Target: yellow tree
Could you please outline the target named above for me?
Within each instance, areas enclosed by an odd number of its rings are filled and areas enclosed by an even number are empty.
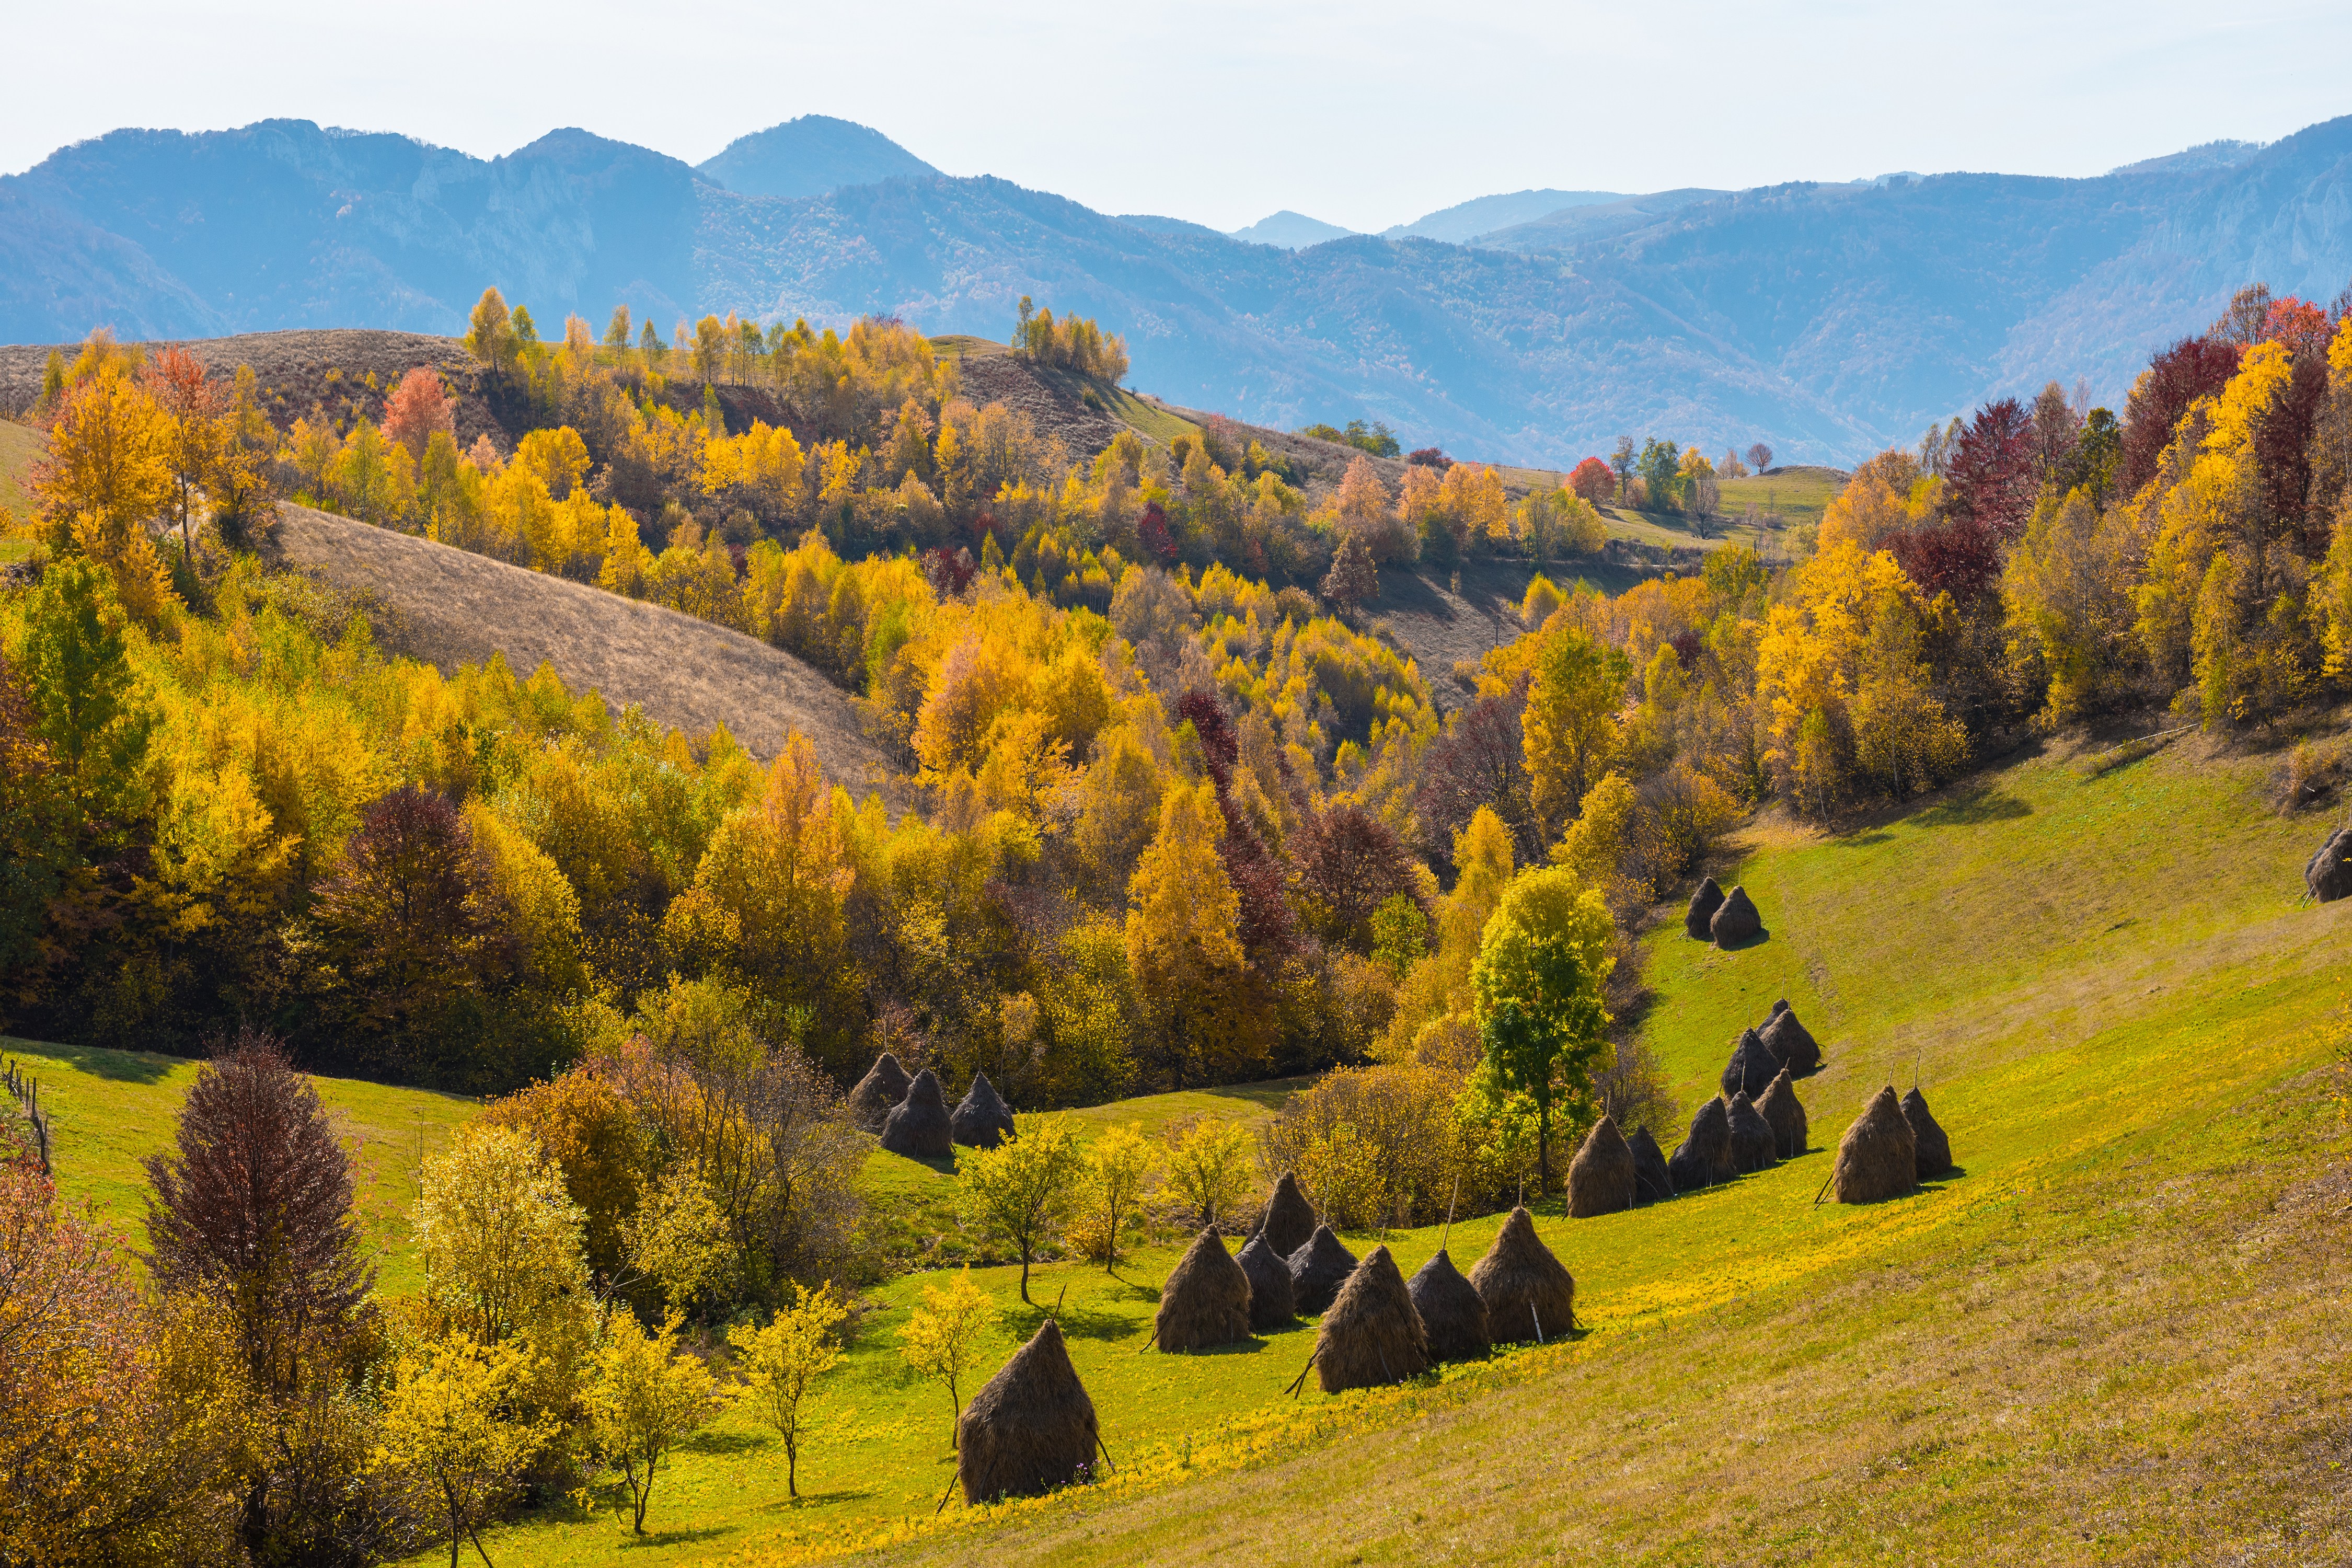
[[[1523,722],[1523,747],[1530,784],[1531,804],[1538,818],[1557,832],[1605,768],[1617,745],[1618,717],[1632,668],[1626,656],[1618,648],[1605,647],[1578,627],[1563,626],[1545,635],[1535,666]]]
[[[1224,1119],[1195,1116],[1177,1120],[1164,1130],[1161,1142],[1167,1184],[1193,1215],[1193,1224],[1202,1228],[1214,1224],[1247,1195],[1251,1184],[1252,1140],[1237,1124]]]
[[[789,731],[758,803],[731,813],[713,834],[688,894],[673,905],[667,925],[677,946],[723,956],[786,1005],[810,1005],[832,995],[840,983],[839,963],[845,934],[842,905],[853,875],[844,858],[829,795],[807,737]]]
[[[634,1534],[642,1535],[657,1470],[677,1442],[702,1423],[717,1405],[713,1376],[698,1355],[677,1353],[680,1319],[670,1315],[657,1334],[648,1335],[627,1310],[617,1310],[607,1318],[604,1337],[594,1354],[587,1401],[592,1432],[599,1451],[621,1468],[632,1503]]]
[[[1171,785],[1162,799],[1160,829],[1130,879],[1125,944],[1136,989],[1164,1044],[1169,1064],[1178,1080],[1248,1063],[1264,1055],[1263,1018],[1253,1014],[1239,938],[1239,899],[1217,849],[1223,820],[1213,785],[1205,781],[1196,786]]]
[[[1081,1188],[1084,1230],[1091,1256],[1101,1258],[1108,1271],[1115,1271],[1122,1226],[1137,1209],[1153,1165],[1151,1144],[1143,1135],[1139,1122],[1130,1121],[1106,1129],[1087,1150]]]
[[[471,1539],[487,1566],[490,1561],[478,1537],[478,1528],[514,1489],[525,1466],[557,1436],[557,1423],[544,1413],[523,1421],[511,1414],[518,1393],[529,1380],[530,1356],[523,1348],[508,1344],[482,1345],[460,1336],[430,1343],[402,1356],[384,1400],[380,1439],[370,1468],[410,1477],[434,1500],[440,1523],[448,1531],[450,1568],[456,1567],[463,1542]]]
[[[530,1391],[533,1404],[557,1409],[570,1403],[581,1358],[593,1331],[594,1310],[583,1252],[583,1213],[567,1194],[561,1169],[543,1159],[535,1141],[512,1128],[478,1121],[459,1131],[447,1149],[427,1161],[421,1175],[415,1226],[425,1272],[424,1311],[435,1331],[460,1335],[480,1345],[520,1342],[534,1352]]]
[[[517,361],[521,346],[508,306],[499,291],[494,287],[486,289],[470,313],[468,331],[464,339],[465,347],[493,372],[504,372]]]
[[[950,1443],[954,1447],[961,1414],[960,1384],[976,1363],[980,1341],[994,1314],[990,1298],[972,1281],[968,1264],[943,1286],[923,1284],[920,1301],[898,1333],[903,1359],[919,1375],[940,1382],[951,1397]]]
[[[795,1280],[793,1304],[776,1312],[765,1329],[740,1323],[728,1331],[743,1380],[737,1399],[779,1436],[787,1454],[788,1495],[797,1498],[796,1458],[803,1436],[802,1407],[817,1380],[843,1360],[835,1337],[838,1326],[848,1315],[848,1305],[826,1284],[813,1291]]]

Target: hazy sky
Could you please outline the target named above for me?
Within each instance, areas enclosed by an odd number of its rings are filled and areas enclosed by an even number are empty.
[[[312,0],[106,0],[37,5],[13,6],[11,87],[0,121],[0,173],[25,170],[58,145],[126,124],[215,130],[275,116],[403,132],[488,157],[570,124],[699,162],[738,135],[809,111],[869,123],[951,174],[993,174],[1111,212],[1159,212],[1231,229],[1283,206],[1371,230],[1479,195],[1538,186],[1637,191],[1965,169],[2079,175],[2221,137],[2268,141],[2352,110],[2352,5],[2277,0],[1866,5],[1842,3],[1462,5],[1386,0],[1294,4],[1160,3],[765,4],[715,0],[682,5],[454,0],[324,6]]]

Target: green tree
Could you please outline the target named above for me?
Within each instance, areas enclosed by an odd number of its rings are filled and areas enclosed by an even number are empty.
[[[744,1381],[737,1397],[778,1435],[787,1452],[788,1495],[795,1497],[797,1453],[803,1437],[802,1406],[816,1381],[843,1359],[835,1336],[849,1308],[826,1284],[813,1291],[794,1281],[793,1305],[776,1313],[765,1329],[741,1323],[729,1330],[729,1342],[737,1352]]]
[[[1026,1303],[1033,1256],[1055,1234],[1066,1216],[1083,1163],[1067,1117],[1030,1118],[1027,1126],[992,1150],[976,1149],[966,1152],[958,1163],[959,1206],[964,1225],[1017,1249],[1022,1262],[1020,1295]]]
[[[626,303],[615,307],[604,339],[604,345],[625,352],[631,346],[632,314]]]
[[[658,1467],[678,1440],[701,1424],[715,1406],[714,1377],[698,1356],[677,1354],[680,1320],[672,1313],[657,1334],[648,1336],[629,1311],[617,1310],[607,1320],[604,1339],[594,1355],[587,1401],[593,1434],[600,1451],[621,1467],[633,1506],[633,1532],[642,1535]]]
[[[1607,1047],[1601,986],[1613,963],[1608,952],[1615,929],[1601,897],[1565,867],[1525,871],[1509,885],[1487,923],[1473,973],[1475,1010],[1487,1065],[1507,1086],[1531,1098],[1538,1109],[1538,1184],[1549,1190],[1548,1146],[1553,1108],[1563,1097],[1590,1098],[1591,1075]]]
[[[52,563],[26,603],[19,667],[34,713],[33,731],[47,745],[87,805],[113,805],[129,788],[147,743],[152,719],[136,700],[124,633],[127,619],[106,566],[84,557],[69,556]]]
[[[1676,442],[1654,439],[1645,440],[1634,466],[1644,485],[1644,503],[1650,510],[1675,510],[1681,503],[1682,489],[1681,468],[1681,449]]]

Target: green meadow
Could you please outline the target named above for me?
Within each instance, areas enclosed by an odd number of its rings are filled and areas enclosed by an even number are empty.
[[[622,1563],[786,1563],[850,1555],[940,1562],[1619,1563],[2325,1561],[2294,1544],[2342,1541],[2352,1522],[2345,1394],[2352,1354],[2341,1215],[2352,1205],[2344,1105],[2352,913],[2303,903],[2299,870],[2320,826],[2271,805],[2270,763],[2186,743],[2103,772],[2063,745],[2022,752],[1933,800],[1832,836],[1769,817],[1749,828],[1726,874],[1757,899],[1769,935],[1727,954],[1662,923],[1644,938],[1646,993],[1638,1022],[1686,1108],[1711,1091],[1735,1035],[1785,995],[1825,1047],[1824,1069],[1802,1084],[1815,1152],[1732,1184],[1628,1214],[1573,1222],[1544,1205],[1538,1227],[1579,1280],[1580,1332],[1392,1389],[1285,1396],[1313,1345],[1310,1323],[1208,1355],[1163,1356],[1147,1347],[1170,1249],[1038,1267],[1024,1305],[1013,1267],[973,1268],[1000,1308],[976,1384],[1054,1310],[1097,1406],[1113,1469],[1095,1487],[980,1510],[953,1500],[949,1395],[904,1369],[895,1337],[932,1274],[918,1268],[868,1291],[843,1366],[823,1386],[797,1502],[785,1496],[781,1448],[741,1413],[726,1413],[692,1438],[657,1483],[646,1539],[632,1539],[614,1488],[517,1520],[485,1537],[499,1568]],[[160,1145],[193,1067],[161,1058],[10,1045],[43,1078],[68,1189],[135,1219],[139,1156]],[[1918,1083],[1948,1131],[1960,1171],[1910,1197],[1865,1208],[1816,1201],[1844,1125],[1876,1087]],[[320,1089],[362,1145],[370,1228],[387,1248],[386,1288],[413,1285],[402,1219],[417,1157],[470,1109],[443,1097],[326,1080]],[[951,1224],[951,1173],[877,1152],[866,1170],[877,1220],[917,1239]],[[1288,1084],[1138,1099],[1076,1113],[1088,1132],[1119,1120],[1268,1116]],[[1384,1240],[1408,1274],[1444,1243],[1465,1269],[1498,1226],[1490,1217],[1347,1241],[1360,1254]]]

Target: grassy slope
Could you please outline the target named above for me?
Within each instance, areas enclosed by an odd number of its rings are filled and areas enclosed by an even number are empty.
[[[62,1194],[95,1204],[109,1224],[143,1246],[143,1157],[164,1148],[172,1138],[173,1118],[198,1068],[192,1060],[152,1054],[75,1047],[0,1038],[0,1051],[21,1064],[39,1081],[42,1104],[52,1119],[55,1163]],[[443,1145],[451,1129],[473,1115],[477,1102],[453,1096],[347,1079],[318,1079],[320,1099],[360,1152],[362,1170],[357,1196],[368,1237],[380,1250],[380,1287],[390,1293],[415,1289],[420,1282],[410,1244],[410,1216],[422,1155]]]
[[[1685,1090],[1712,1079],[1732,1029],[1786,993],[1825,1040],[1831,1065],[1805,1089],[1819,1143],[1832,1143],[1864,1093],[1916,1061],[1966,1173],[1909,1200],[1864,1210],[1811,1204],[1831,1160],[1820,1152],[1727,1189],[1628,1215],[1545,1228],[1579,1276],[1590,1336],[1500,1370],[1482,1398],[1439,1389],[1323,1403],[1325,1431],[1223,1439],[1165,1386],[1139,1386],[1158,1358],[1084,1338],[1076,1353],[1118,1452],[1141,1474],[1071,1500],[1015,1507],[983,1542],[958,1529],[901,1554],[1008,1561],[1620,1561],[1980,1560],[1990,1539],[2018,1561],[2212,1560],[2240,1547],[2352,1540],[2341,1474],[2348,1272],[2334,1228],[2347,1197],[2345,1131],[2318,1072],[2343,1040],[2347,907],[2298,908],[2296,871],[2314,828],[2264,809],[2258,763],[2211,762],[2179,751],[2087,780],[2053,755],[2021,759],[1957,798],[1842,839],[1765,834],[1740,870],[1775,929],[1770,941],[1727,956],[1663,931],[1654,939],[1650,1035]],[[1234,1389],[1216,1413],[1247,1420],[1304,1357],[1303,1334],[1254,1354],[1206,1358],[1179,1383],[1190,1406],[1213,1384]],[[1138,1431],[1198,1441],[1196,1485],[1167,1486],[1181,1466]],[[1481,1245],[1492,1224],[1456,1227],[1458,1257]],[[1429,1249],[1420,1235],[1398,1247],[1408,1269]]]

